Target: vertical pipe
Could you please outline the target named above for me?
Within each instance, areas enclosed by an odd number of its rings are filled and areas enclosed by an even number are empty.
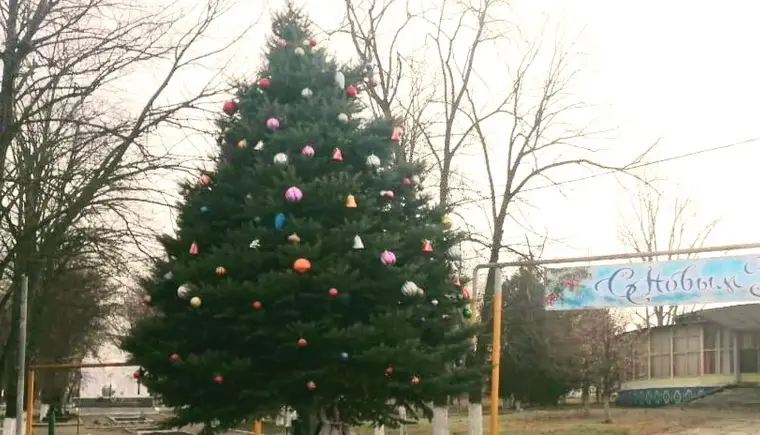
[[[502,270],[496,267],[495,272],[493,295],[493,319],[491,360],[492,360],[490,417],[489,432],[490,435],[497,435],[499,430],[499,385],[500,381],[499,377],[501,352],[501,330],[502,308]]]
[[[34,409],[35,389],[35,379],[36,371],[34,368],[30,368],[28,372],[27,382],[26,413],[26,420],[25,425],[26,431],[26,435],[33,435],[33,413]]]
[[[24,435],[23,414],[24,403],[26,368],[26,363],[25,359],[26,355],[27,327],[28,287],[28,278],[22,274],[20,282],[20,295],[21,303],[19,317],[19,323],[17,373],[16,416],[16,420],[15,435]]]

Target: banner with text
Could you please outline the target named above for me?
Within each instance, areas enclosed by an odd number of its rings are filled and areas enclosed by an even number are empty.
[[[624,308],[665,305],[674,305],[760,301],[760,255],[667,261],[651,263],[625,264],[562,268],[551,268],[547,270],[548,281],[546,303],[547,310],[564,310],[606,308]]]

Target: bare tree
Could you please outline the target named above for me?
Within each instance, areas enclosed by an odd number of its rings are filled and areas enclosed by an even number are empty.
[[[346,8],[345,26],[337,32],[349,34],[358,56],[377,74],[369,79],[376,85],[367,87],[374,113],[389,119],[397,119],[406,126],[403,139],[404,161],[422,161],[433,169],[428,174],[437,191],[436,199],[443,205],[458,201],[457,192],[464,187],[461,178],[457,178],[455,160],[467,146],[476,124],[461,113],[466,105],[466,90],[476,81],[476,62],[484,57],[484,47],[500,38],[501,19],[495,19],[507,4],[505,0],[485,0],[477,4],[446,0],[420,7],[398,0],[345,0]],[[411,29],[418,32],[425,28],[425,38],[417,48],[405,33]]]
[[[618,239],[626,248],[642,254],[641,260],[645,262],[667,261],[691,256],[667,255],[662,258],[646,254],[655,251],[669,251],[702,247],[720,221],[719,217],[701,221],[694,209],[692,199],[675,193],[669,200],[665,193],[657,190],[657,181],[650,176],[648,182],[639,186],[625,214],[621,215],[618,231]],[[636,313],[642,327],[659,326],[672,324],[678,315],[702,308],[694,306],[674,306],[665,306],[647,307]]]
[[[519,225],[520,231],[530,231],[529,225],[520,218],[519,204],[527,202],[530,190],[540,181],[552,185],[562,169],[583,168],[598,171],[626,172],[641,162],[649,149],[622,164],[604,163],[596,148],[588,147],[589,141],[601,132],[585,126],[575,127],[570,117],[588,106],[572,98],[571,85],[577,74],[571,63],[571,53],[544,40],[534,43],[522,35],[518,27],[498,17],[508,16],[508,3],[500,0],[484,0],[477,2],[452,2],[444,0],[425,9],[415,10],[406,2],[369,0],[361,2],[346,0],[348,30],[358,54],[377,68],[380,75],[377,87],[369,90],[370,97],[385,117],[401,112],[407,124],[415,125],[421,133],[412,139],[416,150],[423,148],[430,154],[414,156],[429,163],[437,177],[438,202],[448,205],[468,204],[485,207],[491,227],[487,232],[470,227],[471,242],[484,249],[488,262],[496,262],[504,252],[522,257],[533,243],[520,248],[504,237],[509,223]],[[523,55],[501,82],[508,84],[503,90],[488,84],[478,69],[478,57],[488,56],[488,49],[498,46],[498,52],[519,52]],[[483,165],[476,173],[485,175],[485,186],[479,190],[477,183],[457,174],[456,160],[466,149],[482,157]],[[403,52],[398,46],[402,40],[408,45],[405,28],[427,28],[426,40],[418,50],[412,49]],[[477,354],[468,359],[477,364],[485,362],[489,346],[477,345]],[[482,392],[478,389],[470,394],[471,402],[480,403]],[[486,281],[486,289],[493,286],[495,275],[491,270]],[[382,24],[385,16],[392,17],[391,30]],[[491,321],[487,308],[481,317],[484,322]],[[426,62],[433,65],[419,70],[416,66]],[[477,343],[488,343],[487,337],[481,336]],[[496,59],[488,59],[490,69]],[[404,82],[410,74],[411,83]]]
[[[3,73],[0,88],[0,232],[1,238],[0,273],[10,284],[0,296],[0,309],[10,301],[10,329],[6,343],[15,342],[20,301],[17,290],[22,275],[29,276],[30,294],[41,294],[46,279],[54,279],[57,266],[73,255],[112,262],[110,270],[123,269],[130,253],[133,257],[144,241],[139,224],[151,205],[166,206],[163,186],[156,185],[156,178],[186,167],[184,159],[157,135],[157,129],[214,129],[204,112],[228,87],[221,85],[219,74],[211,74],[199,85],[180,87],[187,73],[199,74],[198,64],[215,60],[236,40],[235,36],[221,44],[205,37],[232,3],[227,0],[212,0],[185,10],[176,1],[158,2],[94,0],[9,0],[0,11],[5,36],[2,52]],[[15,347],[6,345],[5,362],[6,398],[15,395]],[[41,310],[34,299],[30,307],[32,330]],[[16,417],[15,401],[7,401],[7,418]],[[73,254],[66,245],[73,240],[76,248]]]

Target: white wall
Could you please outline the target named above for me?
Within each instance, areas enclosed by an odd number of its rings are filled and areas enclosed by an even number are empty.
[[[136,366],[127,366],[125,367],[85,368],[81,369],[82,379],[79,393],[81,398],[95,398],[102,397],[102,389],[110,385],[113,388],[115,397],[150,397],[144,385],[139,387],[139,395],[137,381],[132,375],[139,368]],[[88,363],[123,362],[127,359],[127,354],[112,345],[107,345],[100,349],[97,356],[85,358],[83,362]]]

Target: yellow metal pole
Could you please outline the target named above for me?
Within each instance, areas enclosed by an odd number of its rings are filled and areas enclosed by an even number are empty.
[[[502,283],[501,270],[497,268],[495,271],[495,275],[493,295],[493,317],[492,340],[491,359],[492,363],[490,405],[490,414],[489,435],[498,435],[499,431],[499,389],[500,381],[499,377],[500,371],[501,345],[502,294]]]
[[[252,431],[253,435],[262,435],[262,423],[260,420],[256,420],[255,422],[254,420]]]
[[[35,369],[32,368],[28,370],[27,379],[26,416],[25,429],[26,427],[25,435],[33,435],[33,413],[34,409],[35,375]]]

